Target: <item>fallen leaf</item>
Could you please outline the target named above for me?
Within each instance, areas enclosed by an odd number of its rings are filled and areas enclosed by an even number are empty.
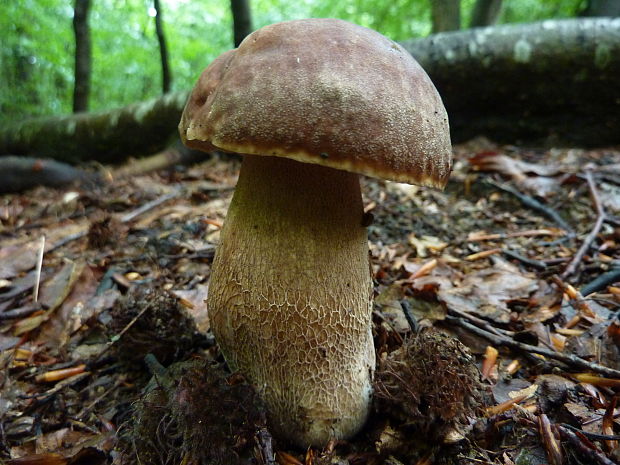
[[[419,238],[414,235],[416,234],[410,234],[408,240],[409,244],[413,246],[416,250],[417,257],[425,258],[429,256],[430,254],[434,255],[439,253],[448,246],[448,243],[442,241],[436,237],[424,235]]]
[[[70,293],[76,281],[81,274],[84,268],[84,262],[73,262],[69,260],[65,260],[65,264],[57,274],[43,285],[40,294],[40,304],[48,309],[43,314],[37,314],[19,321],[15,324],[13,332],[16,337],[40,326],[43,322],[47,321],[50,316],[62,303]]]
[[[193,318],[197,328],[203,334],[209,330],[210,326],[206,301],[208,293],[208,284],[204,285],[200,284],[191,290],[171,290],[172,294],[183,301],[183,300],[187,301],[190,305],[184,305],[189,315]]]
[[[3,246],[0,242],[0,278],[11,278],[16,276],[25,271],[28,271],[35,267],[41,242],[39,237],[19,245]],[[45,253],[47,253],[68,241],[84,236],[87,232],[90,225],[89,221],[84,220],[76,223],[71,223],[46,231],[40,231],[46,238],[45,249]]]
[[[508,323],[510,319],[510,311],[508,304],[513,300],[527,299],[538,287],[537,280],[523,273],[515,266],[498,258],[493,266],[466,275],[461,282],[450,288],[440,287],[437,296],[439,300],[443,302],[449,307],[499,323]]]

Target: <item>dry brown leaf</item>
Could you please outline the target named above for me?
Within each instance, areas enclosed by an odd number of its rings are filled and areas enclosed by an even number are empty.
[[[28,271],[35,267],[40,247],[40,237],[18,245],[5,246],[0,242],[0,278],[11,278],[17,276],[24,271]],[[46,231],[40,231],[46,236],[45,253],[47,253],[64,243],[71,238],[81,237],[86,234],[90,225],[89,221],[84,220],[76,223],[71,223]]]
[[[18,336],[36,328],[49,319],[53,313],[63,302],[72,290],[74,285],[84,268],[84,262],[73,262],[65,259],[65,263],[58,273],[43,285],[40,294],[40,303],[47,309],[46,311],[21,320],[16,323],[13,330],[14,335]]]
[[[209,330],[210,326],[206,301],[208,293],[208,284],[204,285],[200,284],[191,290],[172,290],[171,293],[182,301],[189,315],[193,318],[197,328],[203,334]],[[187,306],[183,301],[190,303]]]
[[[529,163],[506,155],[494,153],[482,153],[470,158],[470,164],[475,168],[482,171],[486,171],[497,172],[511,178],[517,184],[523,189],[541,197],[545,197],[559,191],[560,180],[555,178],[549,177],[562,173],[562,169],[556,165],[540,164]],[[527,176],[532,173],[535,176]]]
[[[438,254],[449,245],[449,244],[436,237],[425,235],[418,238],[415,234],[409,234],[408,243],[415,248],[417,257],[425,258],[429,256]]]
[[[508,323],[510,319],[510,311],[508,304],[513,300],[527,299],[538,287],[538,281],[534,278],[522,273],[517,267],[503,260],[497,259],[495,264],[491,267],[476,271],[465,276],[461,282],[450,288],[444,286],[440,287],[437,295],[439,300],[443,302],[449,307],[500,323]]]

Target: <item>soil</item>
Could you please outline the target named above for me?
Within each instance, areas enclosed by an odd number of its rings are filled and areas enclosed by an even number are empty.
[[[620,388],[620,320],[620,151],[612,148],[593,150],[574,148],[538,149],[498,145],[481,138],[455,147],[455,169],[445,192],[367,178],[361,179],[375,284],[374,333],[378,360],[373,411],[365,429],[351,441],[334,441],[322,449],[299,450],[278,441],[269,431],[268,416],[254,390],[239,373],[229,373],[211,333],[205,304],[211,265],[240,164],[238,158],[215,154],[200,164],[121,179],[86,188],[38,188],[0,198],[0,460],[7,463],[310,464],[611,464],[620,460],[617,396]]]

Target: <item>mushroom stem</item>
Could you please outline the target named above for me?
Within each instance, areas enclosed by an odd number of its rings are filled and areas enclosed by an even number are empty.
[[[361,428],[368,414],[375,359],[371,328],[372,285],[368,256],[367,233],[362,224],[363,210],[358,175],[352,173],[276,157],[246,155],[212,268],[208,301],[212,329],[231,369],[241,371],[256,385],[265,401],[273,431],[301,446],[322,446],[330,440],[350,437]]]

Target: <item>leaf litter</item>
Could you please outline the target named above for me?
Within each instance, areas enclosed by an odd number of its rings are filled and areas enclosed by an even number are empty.
[[[228,373],[210,332],[206,307],[210,267],[239,167],[238,158],[215,155],[200,165],[116,180],[91,190],[37,188],[24,194],[1,197],[0,213],[0,459],[8,463],[136,463],[140,455],[151,463],[364,464],[452,463],[457,464],[611,464],[620,460],[620,407],[616,406],[620,383],[620,152],[612,149],[528,149],[476,139],[455,148],[455,170],[445,192],[366,178],[362,180],[371,254],[375,286],[374,331],[378,364],[375,406],[365,430],[352,440],[330,443],[322,450],[296,451],[272,438],[252,389],[237,375]],[[247,404],[244,416],[225,417],[235,409],[221,406]],[[40,276],[35,270],[42,237],[46,238]],[[34,302],[37,277],[39,297]]]

